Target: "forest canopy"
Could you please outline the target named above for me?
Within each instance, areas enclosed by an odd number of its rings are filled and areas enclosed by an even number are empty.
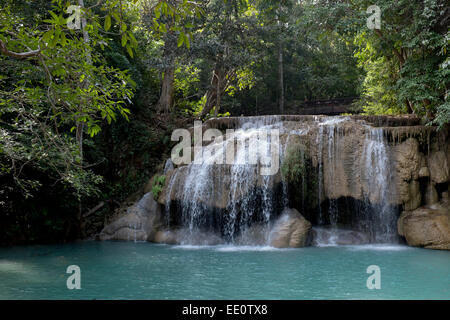
[[[169,151],[171,130],[198,119],[246,115],[297,113],[311,101],[351,97],[352,111],[368,114],[413,114],[421,118],[423,123],[441,128],[450,122],[449,82],[450,8],[446,0],[233,0],[51,0],[2,0],[0,12],[0,205],[2,209],[0,241],[64,240],[83,236],[99,229],[104,217],[149,179]],[[94,207],[98,222],[84,226],[83,220]],[[374,28],[367,22],[379,10],[379,26]],[[367,10],[375,5],[377,10]]]

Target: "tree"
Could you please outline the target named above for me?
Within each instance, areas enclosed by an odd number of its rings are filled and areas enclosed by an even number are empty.
[[[388,0],[378,1],[377,5],[381,11],[381,29],[369,30],[366,26],[366,10],[372,3],[368,1],[361,0],[357,1],[340,1],[333,3],[326,1],[319,1],[319,5],[322,9],[319,15],[327,28],[335,30],[340,34],[354,39],[358,47],[357,57],[371,79],[377,79],[381,81],[364,81],[363,101],[371,101],[363,106],[368,112],[376,113],[390,110],[396,112],[400,110],[426,117],[429,121],[435,118],[434,122],[442,125],[447,117],[442,115],[448,108],[447,94],[449,85],[448,68],[446,68],[450,15],[450,10],[443,0],[410,1],[402,0],[393,2]],[[382,78],[387,69],[390,74],[392,82]],[[387,105],[383,105],[387,98],[391,102]],[[380,100],[380,96],[386,97],[384,102]]]
[[[199,3],[188,1],[161,1],[155,5],[153,1],[143,1],[141,6],[142,12],[142,23],[153,31],[153,36],[158,38],[163,37],[164,44],[161,67],[162,79],[160,97],[156,108],[158,112],[167,114],[172,111],[174,94],[174,86],[176,63],[176,58],[182,54],[183,50],[183,46],[189,48],[192,35],[191,30],[193,26],[188,20],[203,13],[203,6]]]
[[[205,48],[203,57],[211,63],[211,68],[208,88],[203,100],[203,106],[199,116],[202,118],[206,116],[214,109],[214,116],[218,116],[222,106],[222,98],[226,91],[234,92],[237,86],[240,90],[252,85],[248,78],[252,73],[249,68],[256,59],[258,59],[256,36],[257,28],[257,12],[254,6],[245,1],[230,1],[216,0],[211,2],[207,9],[206,20],[204,23],[204,27],[196,36],[196,40],[200,45],[196,44],[194,50],[201,48]]]

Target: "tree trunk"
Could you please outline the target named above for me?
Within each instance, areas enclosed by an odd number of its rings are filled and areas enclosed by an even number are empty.
[[[168,114],[172,110],[174,90],[174,68],[171,66],[164,70],[164,76],[162,84],[161,93],[157,108],[159,113],[164,113]]]
[[[407,113],[409,114],[413,114],[414,112],[414,110],[412,104],[409,100],[406,100]]]
[[[220,63],[217,62],[211,78],[210,87],[206,95],[206,101],[202,111],[200,115],[201,118],[207,115],[212,109],[214,107],[220,104],[220,97],[218,97],[222,94],[223,86],[223,75],[223,71],[221,70]],[[217,111],[220,106],[215,110]]]
[[[174,91],[174,81],[175,69],[174,65],[175,59],[175,52],[177,47],[176,38],[173,32],[169,31],[165,36],[164,43],[164,60],[165,66],[163,72],[164,73],[162,81],[161,90],[161,94],[157,106],[157,110],[159,113],[163,113],[167,114],[172,111]],[[168,25],[169,30],[172,24],[169,20]]]
[[[284,105],[285,99],[284,86],[284,82],[283,61],[283,48],[282,43],[280,40],[278,51],[279,49],[278,56],[279,77],[279,88],[280,92],[279,101],[279,111],[282,115],[284,112]]]
[[[221,103],[221,91],[220,93],[221,87],[221,83],[220,74],[217,78],[216,98],[215,113],[214,112],[215,117],[217,117],[220,109]]]

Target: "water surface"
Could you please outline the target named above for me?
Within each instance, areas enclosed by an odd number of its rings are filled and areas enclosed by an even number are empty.
[[[148,243],[118,242],[80,242],[70,244],[0,248],[0,299],[450,299],[450,252],[413,248],[404,246],[382,245],[323,247],[311,247],[295,249],[276,249],[269,247],[214,246],[210,247],[160,245]],[[66,268],[70,265],[78,265],[81,269],[81,290],[68,290],[66,286]],[[366,270],[369,265],[378,265],[381,270],[381,290],[369,290],[366,286],[367,275]]]

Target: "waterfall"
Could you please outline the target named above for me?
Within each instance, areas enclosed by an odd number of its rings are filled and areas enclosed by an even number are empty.
[[[319,125],[319,131],[317,136],[318,152],[318,157],[317,155],[318,163],[318,188],[317,193],[318,191],[318,220],[319,224],[323,223],[322,203],[323,187],[323,145],[324,131],[324,127],[321,125]]]
[[[375,128],[367,127],[367,131],[365,136],[364,151],[362,158],[364,162],[364,171],[369,188],[366,201],[372,203],[373,208],[369,219],[374,242],[382,242],[389,243],[398,241],[396,222],[397,218],[395,209],[390,203],[389,195],[393,193],[392,182],[393,178],[392,165],[388,155],[389,155],[387,142],[385,140],[384,133],[382,128]]]
[[[283,209],[296,204],[289,198],[290,192],[301,192],[301,200],[297,207],[305,217],[313,217],[312,209],[316,210],[316,224],[313,229],[314,245],[328,245],[375,242],[396,242],[396,212],[389,199],[393,183],[393,174],[388,144],[381,128],[375,128],[362,121],[357,122],[347,117],[306,117],[304,122],[297,120],[291,121],[280,116],[242,118],[230,121],[235,128],[223,138],[202,146],[203,161],[191,163],[175,170],[166,184],[165,213],[166,228],[171,228],[171,220],[176,222],[178,230],[183,230],[181,243],[191,244],[199,233],[218,234],[224,242],[236,244],[253,244],[252,239],[257,232],[259,243],[267,244],[271,226]],[[295,139],[313,145],[314,154],[309,150],[298,161],[316,158],[312,172],[304,172],[298,185],[290,185],[282,179],[280,171],[273,175],[261,175],[261,169],[267,164],[265,158],[276,145],[278,151],[280,166],[285,159],[288,145]],[[350,208],[337,190],[346,174],[351,175],[351,179],[362,179],[354,185],[361,185],[363,189],[358,192],[351,183],[341,187],[349,189],[347,198],[355,197],[355,206]],[[348,152],[348,142],[344,140],[351,134],[357,135],[358,142],[354,147],[354,159],[344,159],[343,153]],[[273,144],[267,132],[274,129],[279,130],[281,143]],[[317,178],[314,191],[310,189],[310,181],[315,173]],[[234,150],[232,162],[227,161],[229,149]],[[342,168],[348,166],[350,160],[353,171],[349,173]],[[313,204],[307,196],[315,192]],[[355,128],[360,131],[347,133],[348,128]],[[354,220],[349,223],[349,215]],[[226,159],[225,163],[219,161]]]
[[[337,165],[340,160],[340,130],[339,123],[350,120],[348,117],[334,117],[332,118],[325,118],[325,121],[318,121],[319,130],[317,138],[318,144],[318,186],[318,203],[319,225],[325,223],[322,210],[322,196],[324,193],[324,165],[329,172],[328,175],[331,179],[328,183],[334,186],[337,184],[336,179]],[[336,245],[344,235],[348,234],[338,229],[338,221],[339,213],[337,199],[330,197],[328,207],[326,214],[329,228],[315,228],[316,238],[316,244],[325,245]],[[324,139],[326,138],[327,157],[324,159]]]
[[[276,118],[264,117],[250,121],[243,121],[239,128],[221,140],[202,147],[203,161],[199,163],[191,162],[186,169],[187,173],[182,188],[181,203],[178,203],[178,210],[181,215],[181,225],[183,229],[183,243],[191,243],[198,232],[220,232],[221,236],[228,242],[234,243],[237,236],[241,236],[255,222],[261,224],[265,229],[265,235],[269,233],[270,220],[279,213],[279,207],[287,203],[287,192],[281,192],[281,197],[276,191],[276,176],[261,174],[261,168],[266,164],[264,159],[274,146],[281,151],[281,145],[277,143],[271,145],[271,136],[267,133],[272,129],[279,129],[282,125]],[[171,178],[168,184],[168,190],[165,202],[166,225],[171,219],[172,204],[171,197],[174,188],[180,188],[177,184],[178,170]],[[211,209],[218,202],[227,204],[220,210]],[[233,149],[233,161],[229,162],[227,150]],[[251,151],[257,149],[258,153],[253,155]]]

